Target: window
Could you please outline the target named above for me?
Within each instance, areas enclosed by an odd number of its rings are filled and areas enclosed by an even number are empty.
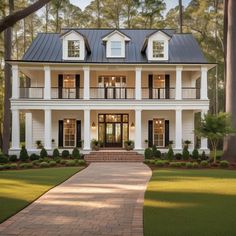
[[[165,129],[164,123],[165,125],[164,119],[154,119],[153,122],[153,135],[154,145],[156,145],[158,147],[164,147],[164,131],[165,133],[164,129]]]
[[[76,128],[76,120],[74,119],[65,119],[64,122],[64,147],[73,147],[75,146]]]
[[[164,41],[153,41],[153,58],[164,58]]]
[[[111,41],[111,56],[116,56],[120,57],[121,55],[121,41]]]
[[[80,57],[80,41],[78,40],[68,40],[68,57]]]

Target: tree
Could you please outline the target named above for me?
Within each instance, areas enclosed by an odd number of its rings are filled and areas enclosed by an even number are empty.
[[[46,3],[50,2],[50,0],[38,0],[38,1],[27,7],[21,10],[14,12],[14,13],[12,12],[7,16],[3,18],[0,22],[0,33],[6,29],[13,26],[16,22],[28,16],[34,12],[38,10],[43,7]]]
[[[183,32],[182,28],[183,24],[183,14],[182,10],[183,10],[182,4],[182,0],[179,0],[179,27],[181,35]]]
[[[225,17],[225,34],[226,52],[225,50],[226,58],[226,69],[225,67],[226,73],[226,111],[232,115],[233,127],[236,128],[236,98],[235,94],[236,84],[236,32],[236,14],[235,16],[236,1],[232,0],[225,0],[225,8],[226,6],[225,12],[226,16]],[[225,141],[224,150],[224,155],[227,159],[236,161],[236,153],[235,149],[236,139],[236,135],[228,137]]]
[[[235,133],[235,131],[232,126],[231,119],[231,118],[228,113],[220,113],[216,115],[208,114],[206,114],[203,119],[202,118],[199,127],[195,129],[195,133],[200,137],[208,138],[210,142],[213,152],[214,162],[216,162],[216,154],[217,148],[219,141],[228,136],[231,134]]]

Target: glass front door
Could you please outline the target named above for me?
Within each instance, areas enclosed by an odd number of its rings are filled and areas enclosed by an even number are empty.
[[[124,142],[128,140],[128,114],[99,114],[98,117],[98,133],[99,141],[101,141],[104,147],[122,147]]]

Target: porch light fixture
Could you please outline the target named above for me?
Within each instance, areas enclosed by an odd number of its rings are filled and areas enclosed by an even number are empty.
[[[92,128],[95,128],[96,126],[94,121],[92,124]]]
[[[131,128],[134,128],[135,126],[133,122],[131,124]]]
[[[65,121],[68,123],[70,123],[70,120],[68,119]]]

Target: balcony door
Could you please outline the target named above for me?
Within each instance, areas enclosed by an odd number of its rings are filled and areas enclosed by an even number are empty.
[[[122,99],[126,98],[126,77],[124,76],[99,76],[98,81],[99,92],[99,96],[100,98],[111,99]]]

